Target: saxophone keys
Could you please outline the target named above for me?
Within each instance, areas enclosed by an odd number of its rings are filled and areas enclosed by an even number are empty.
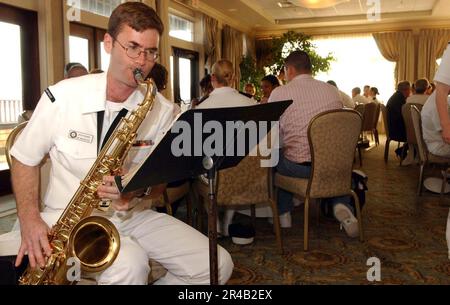
[[[100,210],[106,209],[106,210],[111,206],[112,202],[112,200],[110,199],[103,199],[98,203],[98,207],[96,207]]]
[[[60,252],[64,250],[64,243],[62,241],[58,240],[55,240],[51,242],[52,247],[56,252]]]

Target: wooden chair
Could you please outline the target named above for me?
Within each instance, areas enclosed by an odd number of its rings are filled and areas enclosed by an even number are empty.
[[[405,125],[408,146],[410,151],[410,153],[414,154],[414,150],[418,151],[417,150],[417,147],[418,143],[415,134],[414,126],[412,121],[411,112],[411,106],[415,106],[420,112],[423,106],[422,104],[412,103],[407,103],[402,106],[402,115]],[[404,146],[402,153],[403,156],[405,148]],[[401,166],[403,159],[402,161],[401,159],[400,164]]]
[[[363,119],[361,133],[357,146],[360,162],[360,166],[362,166],[362,152],[361,154],[362,149],[369,147],[369,142],[364,141],[366,133],[370,133],[376,145],[379,145],[379,139],[377,127],[377,124],[380,112],[380,104],[372,102],[370,103],[357,105],[355,110],[361,114]]]
[[[441,199],[442,199],[447,179],[446,171],[450,166],[450,158],[441,157],[433,154],[428,151],[426,144],[423,138],[421,115],[420,109],[414,105],[410,105],[410,110],[412,121],[414,127],[414,131],[419,155],[420,167],[419,178],[417,191],[417,195],[420,196],[422,192],[422,188],[424,177],[424,169],[431,165],[438,167],[441,171],[443,179],[441,189]]]
[[[277,206],[273,196],[272,187],[272,168],[261,167],[261,157],[253,156],[247,156],[236,166],[231,168],[219,171],[215,186],[218,206],[226,206],[231,208],[238,206],[252,206],[252,217],[254,223],[254,206],[260,204],[270,204],[272,210],[274,222],[273,222],[276,239],[276,243],[280,252],[283,253],[283,248]],[[209,184],[203,179],[199,179],[195,184],[195,189],[202,204],[208,198],[209,190]]]
[[[193,225],[192,208],[192,202],[191,183],[188,179],[187,181],[177,186],[171,187],[167,187],[159,198],[151,200],[151,207],[165,207],[168,215],[173,215],[172,205],[177,201],[182,200],[180,199],[185,199],[187,208],[187,221],[191,226]]]
[[[309,244],[309,208],[311,199],[330,198],[347,195],[353,196],[355,203],[359,228],[360,240],[363,241],[363,236],[361,212],[358,197],[351,187],[351,180],[353,160],[354,153],[358,140],[361,131],[362,121],[361,115],[356,111],[352,110],[334,110],[319,114],[313,118],[309,124],[308,133],[312,164],[311,175],[309,179],[290,177],[278,174],[275,174],[274,182],[276,189],[280,188],[301,196],[305,197],[304,212],[304,250],[307,251]]]
[[[391,141],[396,141],[398,142],[398,146],[396,147],[400,147],[400,143],[404,142],[397,139],[395,139],[391,138],[389,130],[389,128],[387,116],[387,110],[385,105],[381,104],[380,105],[381,112],[383,119],[384,126],[385,128],[386,138],[384,156],[384,160],[386,164],[388,162],[389,150],[389,146]]]

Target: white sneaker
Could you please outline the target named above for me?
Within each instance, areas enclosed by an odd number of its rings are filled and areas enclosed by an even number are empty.
[[[225,211],[223,223],[223,236],[229,236],[229,225],[232,223],[233,217],[235,213],[235,209],[229,208],[228,207]]]
[[[217,217],[216,227],[217,233],[218,236],[222,236],[223,234],[221,222],[219,218]]]
[[[284,228],[288,228],[292,227],[292,221],[290,211],[279,216],[280,222],[280,227]],[[268,217],[267,220],[272,226],[273,224],[273,217]]]
[[[359,234],[358,220],[356,219],[350,209],[345,205],[341,203],[337,203],[333,208],[334,214],[336,218],[341,224],[341,229],[344,228],[348,236],[354,238],[352,237],[357,237]]]

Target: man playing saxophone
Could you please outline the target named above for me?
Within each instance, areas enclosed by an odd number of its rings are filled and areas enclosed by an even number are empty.
[[[28,254],[30,267],[45,266],[45,260],[52,252],[48,238],[51,226],[56,222],[96,159],[114,121],[122,115],[135,109],[145,96],[139,90],[133,72],[139,68],[144,76],[149,73],[158,57],[159,39],[164,27],[160,19],[152,8],[138,2],[126,2],[115,9],[110,18],[107,33],[104,38],[105,51],[110,54],[110,64],[107,73],[94,74],[66,80],[48,88],[42,96],[32,118],[11,150],[13,158],[12,179],[15,193],[22,240],[15,265],[22,263],[24,255]],[[112,222],[120,234],[120,251],[113,264],[104,271],[94,274],[98,284],[147,284],[149,270],[148,258],[156,260],[168,270],[167,274],[155,283],[162,284],[209,284],[208,239],[199,232],[175,218],[146,208],[142,203],[142,198],[158,195],[158,188],[125,194],[120,194],[111,176],[104,176],[103,185],[98,187],[97,194],[100,198],[111,201],[111,210],[100,214]],[[164,134],[170,126],[174,105],[158,93],[153,106],[140,126],[137,138],[127,157],[128,164],[138,163],[146,156],[152,147]],[[39,209],[39,163],[48,152],[52,166],[49,185],[43,200],[46,208],[41,213]],[[228,252],[219,246],[219,283],[225,283],[232,274],[233,264]]]

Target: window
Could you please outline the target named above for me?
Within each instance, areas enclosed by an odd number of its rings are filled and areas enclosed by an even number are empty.
[[[193,42],[193,33],[194,23],[191,21],[171,14],[169,16],[170,28],[169,35],[172,37],[191,42]]]
[[[337,60],[331,63],[329,73],[320,73],[315,77],[323,81],[334,80],[337,84],[339,89],[351,96],[351,92],[354,87],[359,87],[363,89],[364,85],[369,85],[372,87],[377,87],[380,93],[379,100],[385,103],[395,91],[395,79],[394,75],[395,67],[395,63],[386,60],[379,51],[375,41],[371,35],[357,35],[359,36],[334,37],[325,39],[317,38],[312,42],[316,45],[318,54],[325,57],[330,51]]]
[[[78,8],[85,11],[104,16],[109,17],[114,9],[120,4],[126,1],[118,0],[67,0],[67,5]]]
[[[437,67],[439,67],[441,63],[442,59],[442,57],[436,60]]]
[[[0,82],[2,89],[0,92],[0,124],[14,124],[17,122],[18,116],[22,111],[22,102],[23,98],[22,93],[22,73],[21,50],[21,44],[20,40],[21,36],[21,27],[15,24],[0,22],[0,35],[4,41],[3,42],[3,46],[0,50],[0,65],[2,68],[0,72]]]
[[[191,101],[193,98],[198,96],[198,87],[197,85],[199,81],[198,62],[198,53],[193,51],[176,48],[173,48],[174,55],[170,57],[171,82],[173,90],[174,101],[177,103],[184,101]]]
[[[109,63],[109,55],[104,51],[103,44],[103,39],[106,31],[102,29],[97,28],[76,23],[70,23],[70,36],[69,38],[70,62],[79,62],[89,70],[101,68],[104,72],[107,70]]]
[[[75,36],[70,36],[69,39],[70,58],[70,62],[76,62],[80,63],[89,70],[90,65],[89,64],[89,40],[87,39]]]
[[[107,53],[106,52],[104,48],[104,43],[102,42],[104,41],[100,42],[100,47],[101,57],[100,55],[101,63],[101,69],[106,72],[108,70],[110,59],[110,55]]]
[[[0,162],[0,196],[12,193],[8,166],[6,162],[5,149],[6,140],[12,130],[18,122],[18,118],[23,109],[31,110],[35,108],[41,94],[39,71],[39,47],[37,27],[37,13],[30,11],[16,8],[0,3],[0,35],[3,41],[0,51]]]

